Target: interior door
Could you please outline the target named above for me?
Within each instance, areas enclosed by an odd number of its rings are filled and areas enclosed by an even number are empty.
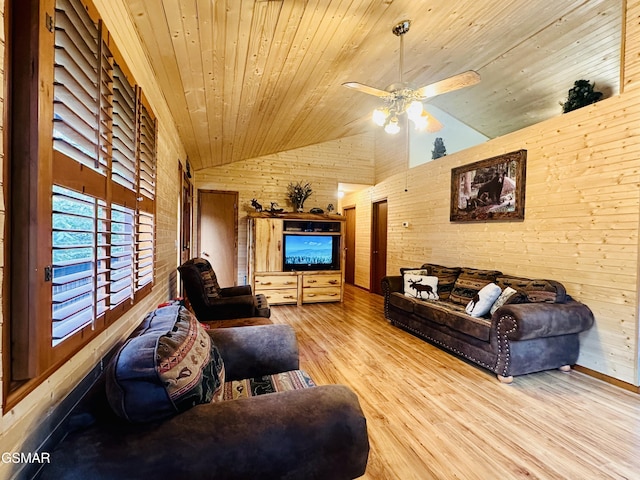
[[[356,222],[356,207],[344,208],[343,211],[345,218],[345,230],[344,237],[346,254],[345,257],[345,283],[355,285],[355,256]]]
[[[198,255],[206,259],[211,263],[221,287],[237,285],[238,243],[238,217],[237,212],[238,192],[229,192],[198,190]]]
[[[370,291],[382,295],[381,280],[386,274],[387,252],[387,200],[375,202],[372,207],[372,242],[371,265]]]

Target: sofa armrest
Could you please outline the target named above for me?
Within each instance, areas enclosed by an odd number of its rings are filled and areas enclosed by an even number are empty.
[[[510,340],[523,340],[579,333],[588,329],[593,325],[594,317],[590,309],[585,305],[576,301],[570,301],[566,303],[533,303],[511,304],[501,306],[492,316],[492,326],[497,332],[498,336],[505,336]]]
[[[220,295],[223,297],[234,297],[242,295],[252,295],[252,289],[250,285],[242,285],[240,286],[236,286],[221,288],[220,291]]]
[[[397,292],[403,293],[403,276],[386,276],[381,280],[382,286],[382,291],[386,293]]]
[[[287,325],[262,325],[258,326],[235,327],[220,329],[214,329],[207,331],[219,351],[225,366],[225,377],[226,381],[257,377],[292,370],[299,369],[299,353],[297,340],[293,328]]]
[[[345,386],[329,385],[229,401],[200,405],[160,423],[134,425],[116,420],[102,423],[69,435],[50,455],[50,460],[41,473],[41,479],[104,479],[131,478],[132,472],[139,478],[208,478],[241,479],[273,478],[320,479],[350,479],[364,475],[369,448],[365,418],[355,394]]]

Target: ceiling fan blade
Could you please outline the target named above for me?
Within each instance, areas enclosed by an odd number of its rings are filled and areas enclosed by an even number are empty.
[[[443,128],[443,124],[436,118],[432,115],[427,113],[428,117],[428,123],[426,129],[426,131],[430,133],[434,133],[439,131]]]
[[[424,98],[428,98],[466,87],[474,85],[480,82],[480,76],[476,71],[470,70],[420,88],[415,91],[416,94]]]
[[[348,82],[341,85],[367,94],[372,95],[379,97],[385,97],[390,95],[389,91],[382,90],[363,84],[356,82]]]

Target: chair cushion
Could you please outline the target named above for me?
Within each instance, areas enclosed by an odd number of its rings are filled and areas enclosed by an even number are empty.
[[[117,352],[106,371],[106,390],[109,403],[116,414],[130,422],[147,422],[163,419],[189,409],[198,404],[221,399],[224,376],[224,365],[218,351],[207,332],[187,309],[178,305],[170,305],[149,313],[138,328]]]
[[[217,277],[209,262],[205,259],[201,258],[194,258],[192,261],[194,266],[198,269],[202,279],[206,296],[210,299],[215,299],[221,297],[221,288],[217,280]]]

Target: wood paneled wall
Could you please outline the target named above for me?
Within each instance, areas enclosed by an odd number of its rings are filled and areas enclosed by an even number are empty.
[[[286,195],[287,185],[291,182],[305,181],[311,183],[313,193],[305,203],[305,212],[316,206],[326,211],[329,202],[338,208],[338,183],[344,182],[349,183],[373,184],[374,178],[373,145],[373,134],[364,134],[267,156],[197,171],[195,175],[195,187],[199,189],[212,190],[235,191],[239,193],[238,217],[239,215],[238,284],[244,284],[247,280],[247,228],[246,213],[255,211],[250,204],[252,199],[256,198],[266,210],[272,202],[277,202],[279,207],[291,212],[293,207],[288,204]]]
[[[117,32],[116,42],[137,81],[142,87],[158,119],[158,148],[156,216],[156,272],[155,283],[152,293],[58,370],[10,411],[1,411],[0,426],[0,452],[32,452],[50,435],[52,426],[48,417],[52,410],[100,360],[116,343],[127,336],[140,322],[145,314],[172,295],[176,282],[178,223],[178,203],[180,196],[180,185],[178,175],[178,161],[185,158],[184,148],[163,97],[155,82],[153,71],[137,39],[137,34],[122,3],[109,0],[93,0],[111,32]],[[0,479],[14,478],[21,465],[0,462]],[[0,57],[5,58],[5,29],[0,27]],[[0,92],[0,129],[4,120],[4,88]],[[0,205],[0,228],[4,232],[5,202]],[[0,255],[0,283],[4,282],[4,255]],[[0,0],[0,25],[4,28],[4,0]],[[4,142],[0,142],[0,162],[4,165]],[[5,319],[0,318],[0,335],[5,336],[7,331],[3,327]],[[4,72],[3,67],[0,71],[0,82],[4,85]],[[4,182],[0,176],[0,188],[5,195]],[[0,243],[4,247],[4,237]]]
[[[587,304],[595,313],[596,325],[582,337],[580,365],[627,383],[638,385],[638,294],[640,198],[640,126],[637,120],[640,116],[640,2],[628,2],[623,76],[625,84],[622,94],[570,113],[558,116],[550,120],[409,170],[399,141],[380,132],[376,137],[376,187],[345,198],[345,204],[355,204],[358,224],[363,235],[368,235],[366,225],[370,225],[370,212],[363,206],[379,198],[387,198],[389,211],[388,238],[388,273],[396,273],[400,267],[417,265],[427,261],[451,266],[460,265],[481,268],[495,268],[509,274],[556,279],[564,283],[571,295]],[[525,221],[486,223],[449,223],[451,168],[523,148],[528,151],[526,182]],[[369,258],[357,255],[356,277],[360,286],[368,287]],[[409,228],[401,227],[404,221],[409,222]]]

